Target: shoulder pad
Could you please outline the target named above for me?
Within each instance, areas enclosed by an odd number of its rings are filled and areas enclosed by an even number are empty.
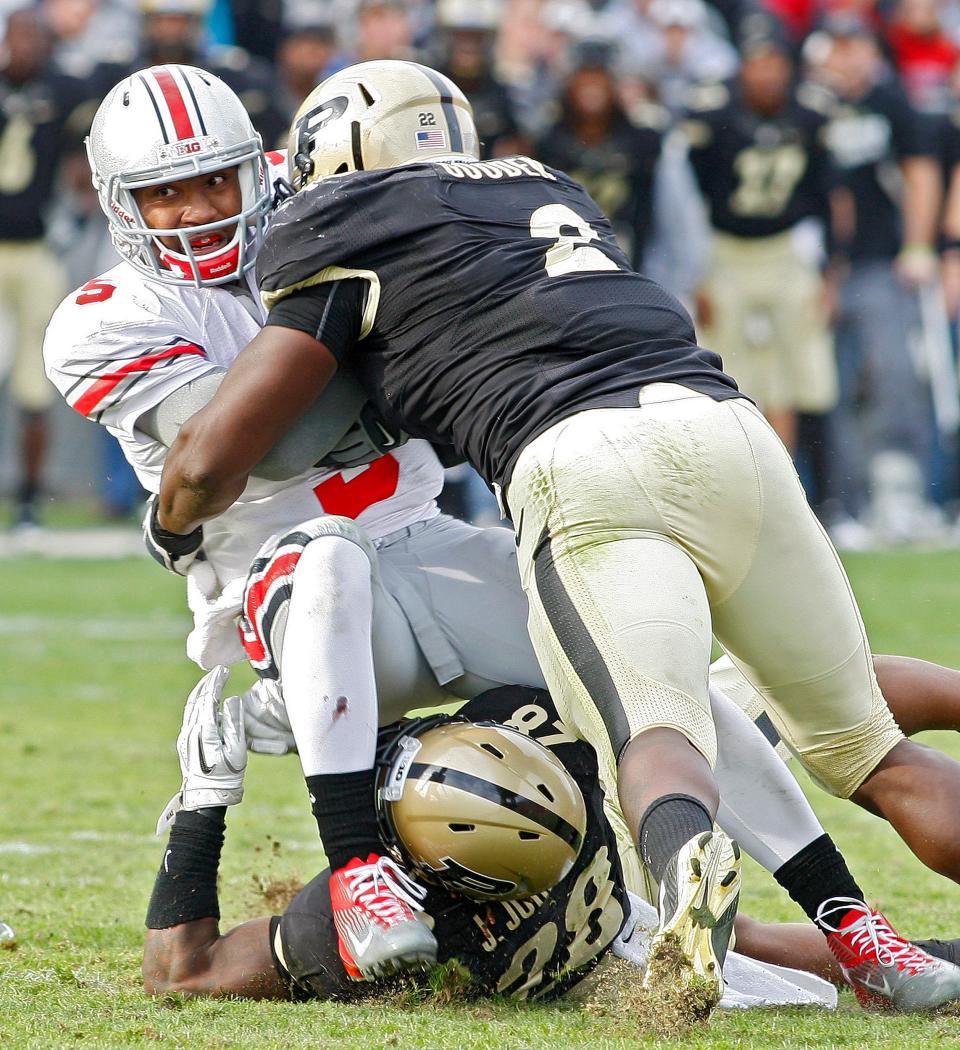
[[[694,112],[703,112],[722,109],[730,101],[730,94],[728,86],[721,82],[692,85],[688,93],[687,100],[688,108]]]
[[[658,103],[648,100],[638,100],[629,108],[628,117],[633,125],[639,128],[648,128],[657,131],[665,131],[669,125],[670,121],[669,113],[666,108]]]

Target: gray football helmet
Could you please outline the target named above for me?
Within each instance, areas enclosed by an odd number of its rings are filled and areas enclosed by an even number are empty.
[[[428,67],[408,61],[384,60],[355,64],[329,77],[310,93],[294,117],[289,138],[290,180],[295,190],[326,176],[364,170],[391,168],[440,156],[461,155],[479,159],[479,141],[470,105],[464,94],[448,77]]]
[[[272,200],[262,143],[240,99],[223,81],[205,70],[191,66],[167,65],[143,69],[117,83],[100,105],[86,143],[93,181],[114,244],[121,256],[142,273],[164,283],[199,287],[232,281],[252,267]],[[229,218],[189,229],[155,230],[146,226],[134,197],[134,190],[233,167],[238,168],[242,197],[241,212]],[[231,227],[236,227],[228,244],[205,254],[193,251],[190,238]],[[172,250],[161,243],[160,237],[179,239],[180,251]]]

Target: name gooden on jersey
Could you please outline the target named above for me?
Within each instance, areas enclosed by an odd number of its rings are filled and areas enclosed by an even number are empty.
[[[484,178],[498,179],[504,177],[534,176],[556,181],[556,177],[537,161],[527,157],[513,157],[515,158],[477,162],[456,161],[452,162],[441,161],[437,162],[440,168],[453,177],[478,180]]]

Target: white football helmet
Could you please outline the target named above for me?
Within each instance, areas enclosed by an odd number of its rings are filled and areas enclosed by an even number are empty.
[[[383,60],[353,65],[329,77],[311,92],[296,114],[291,125],[289,159],[291,182],[295,190],[326,176],[362,170],[391,168],[439,156],[464,155],[479,159],[479,141],[469,101],[448,77],[426,66],[407,61]]]
[[[165,65],[142,69],[116,84],[99,107],[86,142],[93,183],[108,221],[112,240],[122,257],[143,273],[166,284],[208,286],[233,280],[254,266],[256,250],[263,236],[272,195],[261,140],[239,98],[223,81],[203,69],[181,65]],[[152,229],[147,227],[134,198],[134,190],[237,166],[242,194],[241,212],[224,220],[185,229]],[[189,242],[198,235],[236,227],[228,244],[206,254],[197,254]],[[179,239],[180,252],[161,244],[160,237]]]

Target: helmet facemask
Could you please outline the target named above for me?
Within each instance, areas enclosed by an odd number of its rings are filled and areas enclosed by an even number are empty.
[[[100,204],[107,217],[112,241],[120,255],[142,273],[164,284],[204,287],[233,281],[254,267],[256,249],[262,240],[271,203],[271,191],[261,142],[239,100],[228,87],[210,74],[190,67],[158,67],[122,81],[103,102],[87,141],[87,151]],[[237,168],[242,204],[237,214],[202,225],[170,229],[148,227],[133,191],[233,168]],[[179,83],[185,83],[210,132],[166,143],[152,130],[145,131],[136,145],[124,150],[135,113],[127,111],[133,97],[145,107],[145,73],[162,74],[169,82],[175,72]],[[229,242],[206,254],[189,243],[201,236],[233,229]],[[170,249],[160,238],[172,239],[180,247]]]

